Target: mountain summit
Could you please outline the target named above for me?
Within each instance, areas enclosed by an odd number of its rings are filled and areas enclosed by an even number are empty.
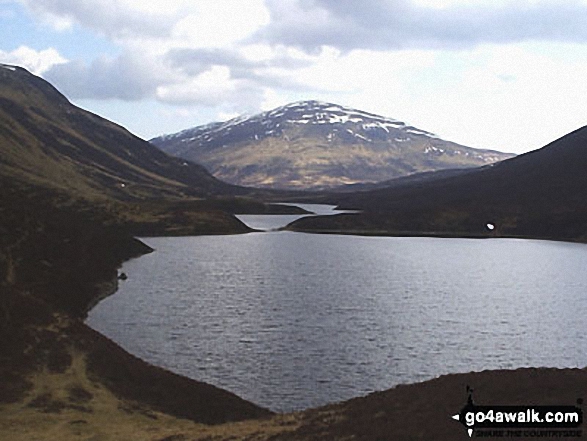
[[[231,183],[250,186],[295,189],[316,189],[356,183],[377,182],[424,171],[481,166],[508,158],[512,155],[490,150],[479,150],[442,140],[430,132],[419,129],[397,120],[334,104],[311,100],[297,102],[255,115],[238,117],[225,122],[217,122],[156,138],[150,141],[167,153],[203,164],[215,177]]]

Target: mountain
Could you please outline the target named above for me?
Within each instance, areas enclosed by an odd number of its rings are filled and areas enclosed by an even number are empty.
[[[236,194],[243,191],[217,180],[202,167],[187,161],[168,156],[145,141],[133,135],[123,128],[113,123],[73,105],[49,83],[21,68],[0,64],[0,175],[26,182],[89,198],[108,196],[121,200],[139,200],[144,198],[161,197],[204,196],[212,194]]]
[[[301,101],[252,116],[242,116],[223,123],[218,122],[155,138],[150,141],[167,153],[202,164],[216,177],[230,183],[250,186],[289,189],[320,189],[350,184],[382,181],[423,171],[481,166],[514,156],[496,151],[474,149],[443,140],[430,133],[396,120],[333,104],[316,101]]]
[[[541,238],[587,242],[587,204],[587,127],[583,127],[539,149],[499,163],[451,174],[430,174],[421,179],[399,180],[385,188],[336,196],[336,200],[343,208],[362,209],[363,213],[301,220],[291,225],[291,229],[306,231],[339,232],[357,232],[369,234],[410,235],[447,235],[481,237],[501,236]]]

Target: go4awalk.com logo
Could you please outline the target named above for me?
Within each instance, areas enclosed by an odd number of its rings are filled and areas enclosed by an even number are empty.
[[[465,426],[469,437],[507,437],[542,438],[548,437],[559,438],[578,438],[582,436],[582,432],[579,428],[583,421],[582,408],[575,406],[534,406],[530,405],[524,406],[515,406],[477,405],[473,403],[472,390],[467,386],[468,397],[467,403],[458,414],[451,417]],[[583,400],[579,399],[576,404],[581,405]]]

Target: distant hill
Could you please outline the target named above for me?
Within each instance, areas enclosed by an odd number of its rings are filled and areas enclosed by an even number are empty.
[[[363,210],[361,214],[345,215],[323,218],[303,219],[292,224],[290,228],[303,231],[344,232],[358,232],[368,234],[415,234],[473,236],[478,237],[501,236],[534,237],[553,239],[587,241],[587,127],[583,127],[538,150],[496,164],[457,173],[430,174],[421,179],[410,179],[389,182],[389,187],[335,196],[342,207]]]
[[[475,149],[440,139],[433,134],[396,120],[333,104],[316,101],[304,101],[294,103],[252,116],[242,116],[223,123],[218,122],[155,138],[150,141],[167,153],[202,164],[216,177],[230,183],[257,187],[291,189],[322,189],[349,184],[377,182],[424,171],[481,166],[514,156],[496,151]]]
[[[90,198],[105,195],[124,200],[157,197],[206,196],[212,194],[235,194],[243,191],[215,179],[202,167],[187,161],[169,156],[115,124],[73,105],[49,83],[21,68],[0,64],[0,175],[14,178],[26,182]]]

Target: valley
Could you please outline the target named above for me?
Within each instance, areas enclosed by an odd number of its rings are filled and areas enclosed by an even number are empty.
[[[12,440],[302,440],[453,439],[466,433],[451,417],[465,404],[470,384],[479,403],[571,405],[584,395],[587,378],[583,357],[583,245],[587,240],[587,216],[584,205],[587,132],[581,128],[538,150],[515,157],[440,142],[434,135],[397,121],[313,100],[282,109],[284,118],[299,121],[257,140],[259,145],[289,136],[294,153],[324,146],[295,143],[303,125],[328,141],[327,124],[356,124],[351,131],[332,137],[332,144],[364,153],[362,142],[376,145],[376,134],[394,134],[396,141],[383,141],[390,151],[399,150],[400,138],[435,161],[404,164],[397,180],[393,169],[366,177],[349,170],[360,155],[342,155],[335,174],[318,167],[271,179],[254,169],[249,182],[261,188],[225,183],[194,162],[170,156],[116,124],[76,107],[49,83],[23,69],[2,65],[0,80],[0,341],[0,437]],[[158,367],[182,352],[171,352],[146,361],[150,352],[128,351],[84,323],[91,309],[112,304],[115,312],[139,323],[138,316],[114,302],[123,299],[117,287],[138,281],[144,284],[129,306],[141,305],[154,320],[187,329],[196,325],[173,314],[174,307],[187,311],[196,303],[185,293],[198,286],[198,300],[212,299],[198,308],[205,314],[231,303],[217,300],[228,293],[241,302],[228,313],[195,324],[220,328],[220,336],[235,336],[243,359],[259,360],[248,350],[258,343],[248,326],[274,320],[292,325],[277,342],[286,354],[297,356],[290,376],[303,375],[306,389],[316,393],[315,384],[344,384],[342,373],[349,369],[350,395],[332,395],[290,406],[273,405],[255,396],[243,398],[220,387]],[[354,213],[304,217],[286,226],[287,231],[259,232],[242,222],[250,215],[307,215],[312,208],[282,205],[294,202],[331,204]],[[307,376],[303,330],[318,338],[316,370],[323,366],[319,354],[343,349],[321,378]],[[226,142],[226,125],[216,124],[183,134],[193,138],[209,136],[211,151]],[[201,265],[186,288],[173,288],[164,278],[191,265]],[[191,358],[205,359],[209,337],[201,330],[192,334]],[[245,375],[259,375],[276,360],[268,346],[268,361],[246,369],[231,381],[253,384]],[[393,378],[362,386],[359,373],[371,369],[392,373]],[[471,339],[431,338],[431,334],[480,332],[472,347],[458,349]],[[473,279],[440,280],[430,268],[448,262],[436,274],[463,271]],[[164,259],[138,277],[125,266]],[[366,367],[360,364],[380,343],[388,353]],[[278,402],[285,390],[277,380],[263,389]],[[311,314],[317,328],[301,327],[294,310]],[[440,346],[454,343],[458,350],[438,352],[414,343],[435,342]],[[231,122],[234,131],[246,130],[260,121],[241,119]],[[514,339],[528,358],[517,359],[505,349]],[[358,321],[355,341],[346,346],[345,328]],[[456,170],[452,159],[478,155],[476,161]],[[423,323],[417,331],[401,323],[412,314]],[[175,267],[169,256],[183,250],[185,262]],[[216,363],[231,373],[234,364],[221,357]],[[447,323],[432,333],[442,308]],[[188,296],[170,302],[166,296],[174,290]],[[253,320],[227,324],[233,313]],[[243,147],[243,155],[261,159],[251,152],[255,143]],[[368,334],[378,326],[389,331],[385,336]],[[512,309],[496,307],[512,305],[511,294],[522,303]],[[509,273],[502,277],[488,271],[498,267]],[[342,328],[327,327],[328,320],[341,321]],[[521,339],[533,325],[535,339]],[[370,172],[388,160],[364,166]],[[462,238],[486,238],[492,241],[470,241]],[[334,333],[322,341],[318,333]],[[155,281],[163,284],[148,294]],[[564,330],[574,329],[573,341]],[[440,308],[440,297],[450,306]],[[455,307],[461,314],[448,314]]]

